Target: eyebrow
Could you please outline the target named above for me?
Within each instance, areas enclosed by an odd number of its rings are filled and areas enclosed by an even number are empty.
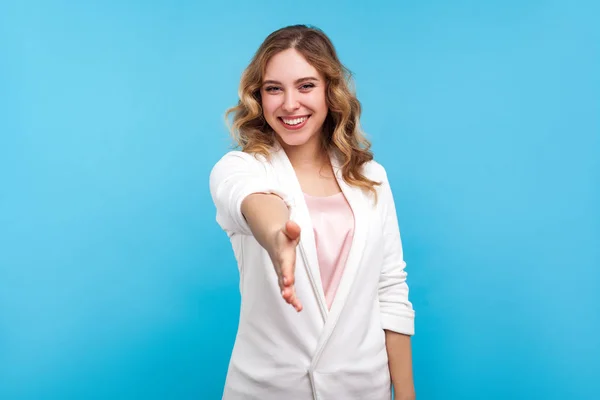
[[[302,77],[304,78],[300,78],[295,81],[294,80],[294,84],[298,84],[303,82],[312,81],[317,81],[320,79],[313,77]],[[274,80],[267,80],[263,82],[263,85],[270,84],[281,84],[281,82]]]

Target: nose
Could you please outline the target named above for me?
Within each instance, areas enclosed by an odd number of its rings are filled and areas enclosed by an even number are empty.
[[[298,100],[295,95],[296,94],[291,91],[286,91],[284,97],[285,95],[284,100],[282,107],[282,109],[286,112],[292,112],[298,109],[299,108],[299,104]]]

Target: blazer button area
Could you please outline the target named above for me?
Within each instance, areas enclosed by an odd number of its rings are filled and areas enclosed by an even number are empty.
[[[314,374],[313,376],[314,371],[310,368],[306,370],[307,375],[308,375],[312,390],[313,394],[313,400],[319,400],[319,396],[318,396],[316,388],[314,378]]]

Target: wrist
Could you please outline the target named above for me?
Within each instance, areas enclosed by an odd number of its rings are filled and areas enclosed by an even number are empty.
[[[394,386],[394,400],[415,400],[416,395],[415,391],[414,386],[410,385],[411,386],[405,385],[400,387]]]
[[[414,385],[412,380],[408,381],[397,382],[393,383],[394,396],[394,400],[415,400],[415,390]]]

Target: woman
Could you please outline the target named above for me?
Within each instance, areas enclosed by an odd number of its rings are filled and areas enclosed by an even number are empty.
[[[227,112],[233,115],[233,131],[242,150],[229,152],[214,166],[210,178],[210,189],[217,211],[217,221],[230,238],[240,273],[241,306],[239,327],[225,385],[223,399],[298,400],[312,399],[375,400],[390,399],[392,383],[396,399],[414,399],[410,338],[414,333],[414,312],[409,301],[400,236],[393,198],[384,168],[374,161],[367,141],[359,129],[360,104],[349,88],[350,78],[328,37],[318,29],[305,26],[290,26],[271,33],[261,45],[241,79],[238,105]]]

